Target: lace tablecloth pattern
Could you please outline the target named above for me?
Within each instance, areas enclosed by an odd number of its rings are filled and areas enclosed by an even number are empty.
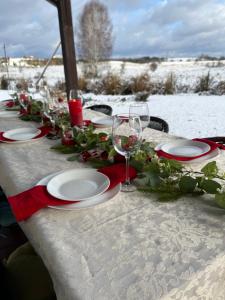
[[[210,197],[189,198],[185,197],[177,202],[163,203],[156,202],[154,196],[146,196],[137,191],[133,193],[120,193],[113,199],[95,207],[73,211],[54,210],[49,208],[43,209],[25,222],[20,222],[21,226],[36,250],[40,254],[52,277],[58,300],[102,300],[125,299],[134,300],[138,299],[147,300],[169,299],[174,300],[225,299],[225,211],[217,207]],[[59,154],[49,149],[56,142],[44,139],[35,142],[20,144],[0,144],[0,183],[8,195],[12,195],[31,187],[42,178],[51,173],[71,168],[85,168],[85,164],[77,162],[68,162],[65,155]],[[147,128],[144,132],[145,138],[156,143],[168,141],[177,138]],[[0,129],[5,130],[20,127],[35,126],[31,123],[25,123],[17,119],[2,119],[0,121]],[[215,159],[221,169],[225,167],[225,152],[221,152],[220,156]],[[86,112],[88,118],[96,115],[96,112]],[[200,168],[203,163],[194,167]]]

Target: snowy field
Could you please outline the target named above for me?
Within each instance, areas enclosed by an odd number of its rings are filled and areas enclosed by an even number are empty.
[[[160,117],[166,120],[169,125],[169,133],[173,135],[182,136],[188,138],[202,137],[219,136],[225,136],[225,124],[224,120],[225,112],[225,96],[199,96],[195,94],[183,94],[181,95],[170,95],[172,96],[153,95],[148,98],[148,103],[150,115]],[[86,106],[99,103],[109,104],[113,109],[113,114],[121,113],[125,113],[129,111],[129,105],[134,101],[132,96],[128,98],[125,102],[120,101],[125,97],[109,96],[85,95],[83,96],[93,100],[86,103]]]
[[[188,138],[216,136],[225,136],[225,96],[211,96],[192,94],[179,94],[169,96],[153,95],[148,98],[148,102],[150,115],[160,117],[164,119],[168,122],[170,129],[170,134],[181,136]],[[225,62],[221,62],[220,66],[215,67],[215,62],[208,62],[204,61],[198,62],[183,59],[170,61],[159,64],[157,69],[153,72],[149,70],[149,64],[145,64],[125,63],[125,69],[122,68],[122,62],[111,61],[111,72],[121,74],[128,78],[135,75],[148,71],[151,76],[154,80],[162,80],[173,71],[178,81],[184,84],[193,85],[201,75],[206,74],[210,71],[214,81],[218,82],[225,79]],[[130,103],[134,101],[134,96],[119,96],[101,95],[87,94],[83,97],[88,100],[86,106],[98,103],[104,103],[112,106],[114,114],[124,112],[128,112]],[[18,79],[21,78],[28,79],[34,83],[44,68],[24,67],[20,68],[16,67],[9,67],[10,77]],[[58,81],[64,81],[64,74],[62,66],[52,66],[47,69],[45,79],[48,84],[53,86]],[[101,73],[105,73],[109,70],[103,63],[101,69]],[[78,64],[78,74],[82,74],[82,66]],[[0,77],[7,74],[3,70],[0,70]],[[3,93],[0,93],[0,98],[3,97]]]
[[[154,71],[151,70],[151,63],[145,63],[141,64],[128,62],[114,61],[107,63],[99,63],[98,72],[103,76],[110,72],[114,74],[117,74],[125,78],[129,78],[144,73],[148,73],[154,82],[165,80],[170,73],[174,74],[178,85],[187,85],[193,87],[201,76],[205,75],[209,72],[212,79],[212,84],[216,84],[220,81],[225,81],[225,61],[219,61],[219,65],[217,61],[195,61],[195,59],[186,59],[174,59],[159,63],[157,63],[157,69]],[[15,60],[14,58],[9,68],[9,73],[11,78],[19,79],[22,78],[35,82],[43,71],[43,67],[28,67],[24,66],[16,67],[12,66]],[[59,81],[65,81],[64,76],[63,66],[49,66],[45,74],[45,79],[49,85],[55,85]],[[83,66],[82,63],[78,63],[77,67],[78,71],[78,76],[82,75]],[[4,69],[0,70],[0,76],[5,75],[6,77],[6,73]],[[15,64],[19,65],[18,59]]]

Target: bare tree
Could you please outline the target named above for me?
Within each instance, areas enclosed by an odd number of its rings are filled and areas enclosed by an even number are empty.
[[[90,68],[89,71],[92,75],[96,75],[97,71],[97,63],[101,60],[107,59],[111,56],[112,52],[113,43],[112,30],[112,24],[109,16],[107,7],[103,4],[96,0],[92,0],[85,5],[81,14],[79,18],[78,35],[78,53],[80,58],[89,64]]]

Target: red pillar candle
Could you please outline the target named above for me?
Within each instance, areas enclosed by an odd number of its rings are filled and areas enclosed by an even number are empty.
[[[72,99],[68,101],[70,115],[71,121],[71,125],[74,126],[81,126],[83,125],[83,121],[82,106],[81,99]]]

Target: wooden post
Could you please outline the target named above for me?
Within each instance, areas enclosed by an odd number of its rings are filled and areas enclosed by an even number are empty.
[[[77,69],[76,62],[76,58],[74,40],[73,26],[72,17],[71,4],[70,0],[46,0],[58,8],[58,12],[59,24],[61,40],[63,57],[64,69],[66,84],[66,90],[68,100],[69,98],[69,91],[74,88],[77,92],[78,86]]]

